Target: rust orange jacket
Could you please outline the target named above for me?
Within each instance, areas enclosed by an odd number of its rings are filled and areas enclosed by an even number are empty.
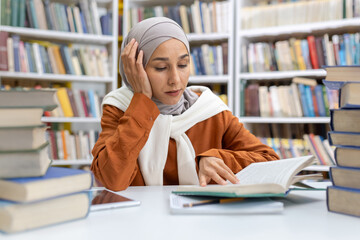
[[[143,94],[135,93],[127,110],[124,112],[114,106],[106,105],[103,108],[103,115],[101,121],[102,131],[92,151],[94,157],[91,169],[97,179],[106,187],[112,190],[117,191],[123,190],[130,186],[141,186],[145,185],[137,160],[140,152],[147,140],[151,129],[155,120],[160,113],[155,103]],[[197,159],[203,156],[212,156],[222,159],[231,170],[236,173],[253,162],[269,161],[279,159],[276,153],[269,147],[263,144],[243,126],[235,116],[229,111],[224,111],[216,115],[195,125],[185,132],[192,143]],[[176,142],[170,138],[168,149],[168,155],[163,174],[163,185],[175,185],[179,184],[178,180]]]

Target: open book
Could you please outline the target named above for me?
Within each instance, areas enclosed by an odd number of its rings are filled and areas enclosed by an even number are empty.
[[[233,197],[254,197],[277,196],[285,196],[287,193],[291,185],[304,179],[313,178],[318,178],[322,175],[315,174],[305,175],[295,175],[307,166],[312,165],[315,159],[314,156],[305,156],[303,157],[292,158],[274,161],[253,163],[248,166],[238,173],[236,175],[240,182],[239,184],[231,184],[230,182],[226,185],[209,185],[205,187],[197,186],[180,186],[173,193],[180,195],[197,195],[210,196]]]

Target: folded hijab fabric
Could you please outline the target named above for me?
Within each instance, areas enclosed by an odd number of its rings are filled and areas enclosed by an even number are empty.
[[[182,28],[174,21],[165,17],[152,17],[144,20],[134,25],[122,43],[121,50],[123,50],[128,43],[134,38],[139,44],[138,51],[143,50],[144,53],[143,64],[145,68],[151,56],[158,46],[162,43],[173,38],[174,38],[182,42],[186,47],[189,54],[190,54],[190,49],[188,40]],[[158,107],[161,114],[170,115],[178,115],[184,112],[195,102],[198,97],[195,93],[186,89],[184,93],[177,104],[171,105],[167,105],[154,98],[152,99]],[[119,64],[119,70],[122,80],[127,87],[131,90],[133,89],[127,80],[124,70],[122,59],[120,57]]]

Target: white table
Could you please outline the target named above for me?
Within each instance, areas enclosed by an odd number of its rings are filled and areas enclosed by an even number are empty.
[[[9,235],[0,234],[0,239],[8,240],[12,239],[21,240],[51,240],[56,239],[67,240],[74,239],[78,240],[87,239],[103,240],[112,239],[180,239],[185,240],[190,239],[205,240],[214,239],[224,240],[237,239],[285,239],[289,240],[322,239],[330,240],[335,239],[360,239],[360,218],[327,212],[325,191],[298,191],[290,193],[287,198],[281,200],[284,204],[284,211],[279,214],[235,215],[173,215],[169,213],[169,193],[176,188],[168,185],[168,187],[131,187],[119,194],[142,201],[141,206],[135,207],[93,212],[85,219],[52,226],[17,234]]]

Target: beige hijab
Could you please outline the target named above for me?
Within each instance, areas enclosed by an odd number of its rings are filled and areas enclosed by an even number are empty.
[[[182,28],[174,21],[165,17],[154,17],[142,21],[136,24],[130,31],[122,43],[121,52],[127,44],[134,38],[139,44],[138,51],[143,50],[144,54],[143,63],[145,68],[152,54],[160,44],[172,38],[178,39],[179,41],[183,42],[187,49],[188,53],[190,53],[190,49],[188,40]],[[194,104],[198,97],[196,94],[188,89],[187,88],[177,104],[171,105],[167,105],[154,98],[152,99],[159,109],[161,114],[175,116],[183,113]],[[120,57],[119,66],[119,72],[125,85],[132,91],[132,88],[128,81],[124,72],[123,64]]]

